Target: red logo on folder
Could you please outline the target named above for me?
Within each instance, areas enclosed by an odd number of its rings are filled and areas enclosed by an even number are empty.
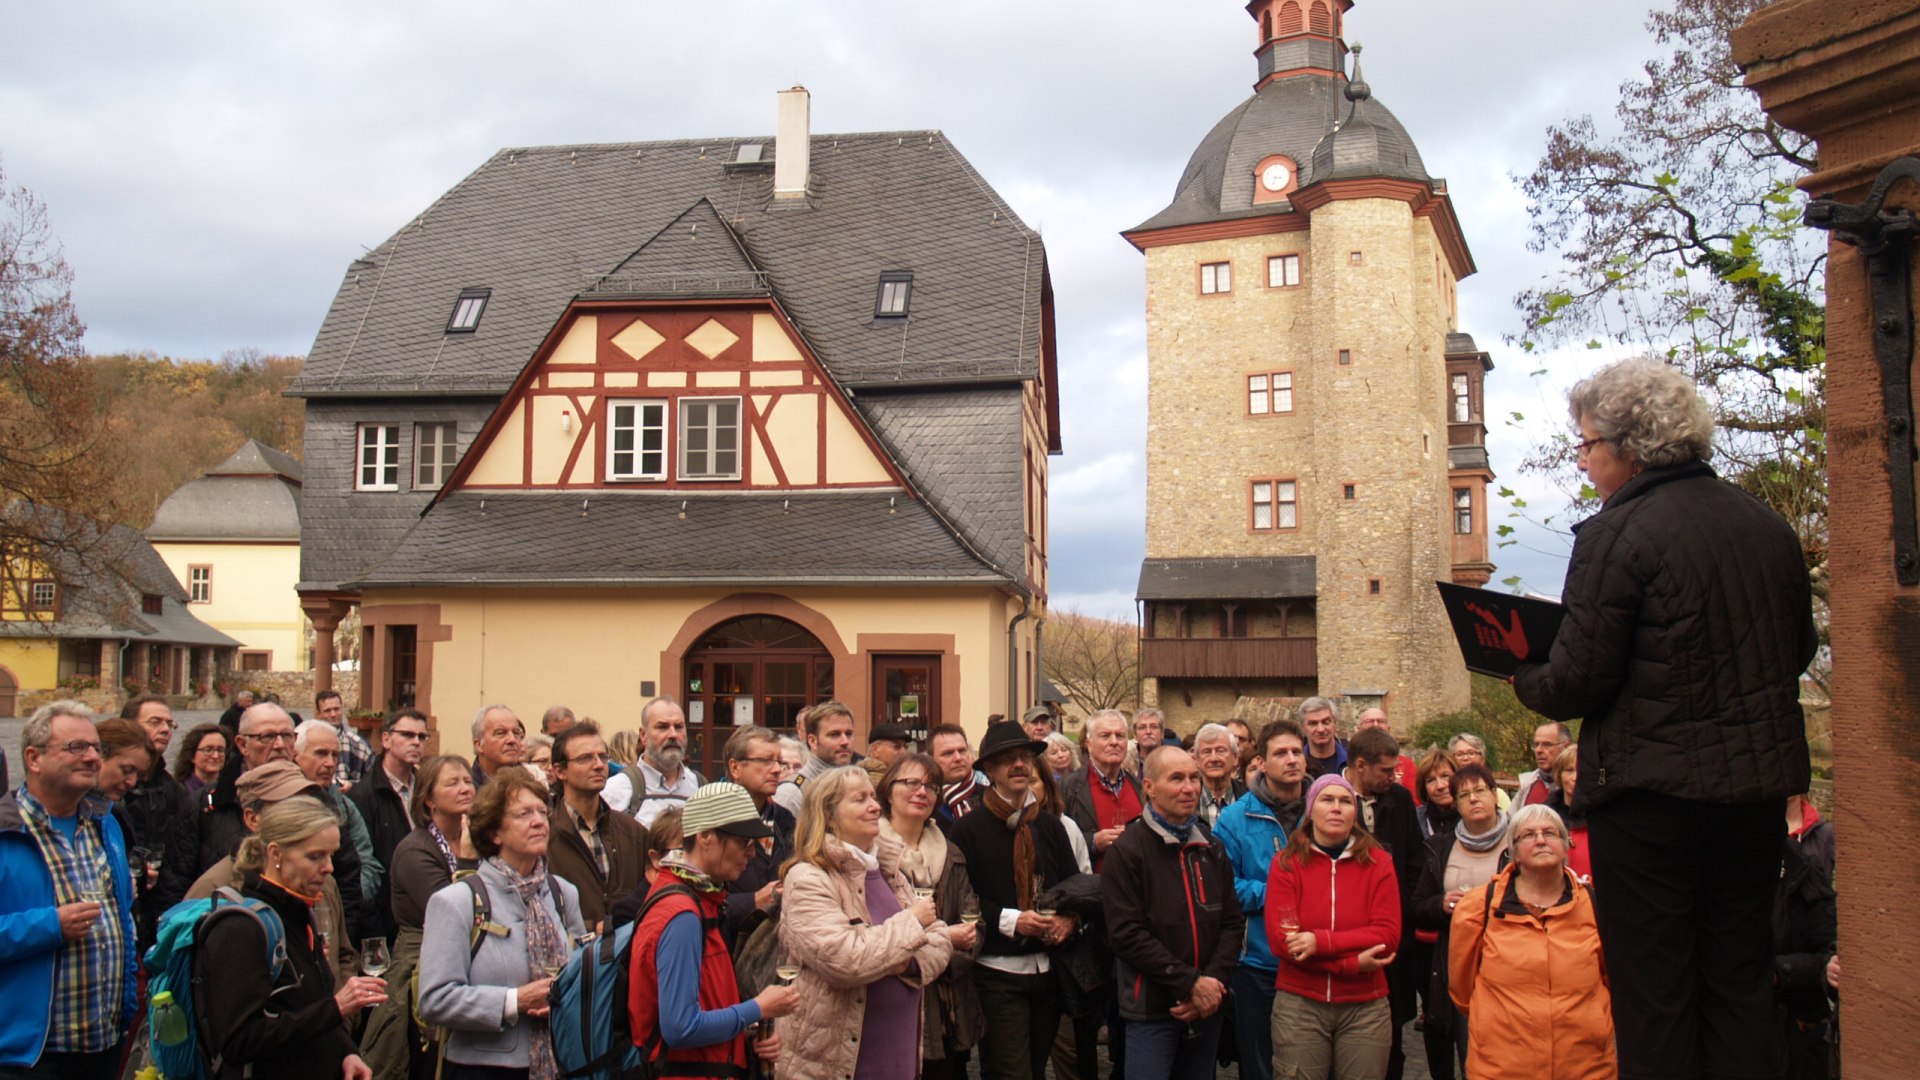
[[[1479,618],[1481,622],[1474,625],[1477,640],[1484,647],[1505,652],[1522,661],[1528,659],[1530,648],[1522,625],[1520,612],[1516,610],[1510,612],[1510,626],[1503,626],[1496,615],[1479,605],[1470,602],[1465,605],[1467,611]]]

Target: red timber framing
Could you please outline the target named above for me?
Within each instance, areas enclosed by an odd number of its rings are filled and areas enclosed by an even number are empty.
[[[589,489],[723,491],[768,489],[752,480],[756,461],[770,469],[776,487],[796,489],[901,488],[918,498],[898,465],[778,306],[765,301],[675,299],[670,301],[576,300],[556,323],[434,499],[438,501],[454,490]],[[678,408],[681,398],[738,398],[741,412],[739,480],[682,480],[678,478]],[[667,402],[666,479],[608,481],[604,441],[595,436],[606,430],[609,400],[647,399]],[[792,481],[767,426],[767,413],[790,396],[814,401],[815,454],[813,483]],[[535,482],[535,421],[533,401],[558,398],[576,419],[571,445],[556,482]],[[827,482],[830,410],[838,409],[888,476],[883,480]],[[520,483],[472,483],[470,477],[497,439],[504,437],[516,415],[524,416],[515,435],[522,439]],[[797,360],[754,361],[754,317],[770,314],[793,345]],[[594,356],[590,363],[554,363],[552,359],[578,319],[595,316]],[[662,339],[637,360],[614,341],[641,320]],[[736,339],[710,357],[686,339],[712,321]],[[781,373],[793,381],[786,385],[754,385],[754,375]],[[679,386],[649,385],[649,374],[681,375]],[[593,455],[588,479],[575,476],[583,453]]]

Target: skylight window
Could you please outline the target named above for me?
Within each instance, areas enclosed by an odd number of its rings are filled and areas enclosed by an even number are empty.
[[[465,289],[459,294],[447,327],[447,333],[470,333],[476,330],[490,296],[490,289]]]
[[[876,317],[902,317],[908,313],[913,274],[904,272],[888,272],[881,275],[876,304]]]

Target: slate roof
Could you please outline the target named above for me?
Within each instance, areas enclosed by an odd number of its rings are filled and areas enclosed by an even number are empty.
[[[1288,200],[1254,205],[1255,166],[1268,155],[1285,154],[1297,164],[1301,188],[1325,177],[1315,175],[1314,151],[1338,121],[1346,120],[1352,105],[1343,96],[1344,81],[1329,72],[1296,75],[1267,83],[1215,125],[1191,156],[1169,205],[1130,232],[1286,213],[1294,209]],[[1366,102],[1365,115],[1378,135],[1380,160],[1393,166],[1392,170],[1367,173],[1430,181],[1413,140],[1387,107],[1376,98]]]
[[[359,583],[364,586],[453,585],[760,584],[999,584],[1004,578],[984,567],[923,503],[894,488],[856,491],[701,494],[618,491],[455,492],[439,502],[407,539]]]
[[[114,638],[179,644],[239,647],[242,643],[203,623],[187,609],[188,594],[142,533],[123,525],[109,525],[47,507],[17,502],[6,511],[7,532],[30,545],[60,583],[60,611],[54,620],[0,620],[0,638]],[[142,595],[160,596],[162,611],[158,615],[142,612]]]
[[[507,388],[571,300],[590,282],[617,269],[703,199],[735,231],[755,264],[767,272],[784,309],[840,382],[911,382],[964,376],[1032,377],[1042,364],[1042,242],[937,130],[812,136],[810,197],[775,203],[770,171],[726,169],[738,143],[774,141],[763,137],[502,149],[384,243],[351,264],[291,392],[300,396],[373,395],[412,390],[498,394]],[[915,274],[910,320],[873,318],[879,273],[909,270]],[[470,286],[493,290],[477,331],[445,334],[457,294]]]
[[[1306,598],[1317,596],[1315,555],[1271,557],[1150,559],[1143,561],[1137,591],[1137,600],[1256,599]]]
[[[162,503],[146,531],[147,539],[158,542],[283,541],[297,543],[301,537],[300,499],[302,470],[299,463],[289,455],[250,439],[226,460],[201,477],[178,488]]]
[[[451,497],[424,509],[431,495],[355,493],[350,468],[333,468],[334,444],[316,448],[316,418],[362,402],[415,398],[445,411],[464,399],[490,406],[506,392],[576,296],[767,296],[777,303],[905,470],[924,514],[952,530],[947,546],[971,553],[970,574],[989,571],[1015,583],[1025,579],[1020,386],[1034,377],[1047,381],[1051,452],[1058,452],[1057,379],[1044,246],[938,131],[813,136],[808,197],[775,201],[769,165],[729,167],[740,143],[764,143],[768,162],[776,151],[773,138],[725,138],[501,150],[383,244],[350,266],[291,393],[308,398],[308,456],[314,475],[304,490],[303,590],[383,581],[410,564],[403,549],[459,530]],[[892,270],[914,275],[908,318],[875,317],[879,275]],[[462,288],[492,290],[476,332],[448,334],[445,327]],[[840,552],[812,552],[830,563]]]

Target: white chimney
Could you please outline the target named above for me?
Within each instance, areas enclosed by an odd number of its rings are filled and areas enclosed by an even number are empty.
[[[778,93],[774,190],[776,199],[802,198],[807,194],[810,172],[810,94],[804,87],[797,86]]]

